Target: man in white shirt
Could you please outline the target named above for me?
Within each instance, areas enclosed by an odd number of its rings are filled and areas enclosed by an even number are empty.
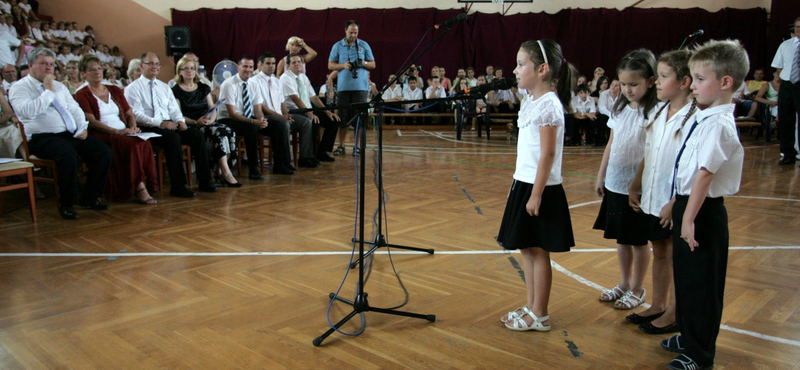
[[[772,63],[772,67],[776,68],[782,81],[778,96],[778,109],[780,116],[780,121],[778,126],[780,141],[780,149],[784,156],[779,162],[780,165],[790,165],[796,162],[795,156],[798,154],[795,148],[795,139],[797,132],[797,114],[800,109],[800,16],[794,22],[794,37],[783,42],[779,47]]]
[[[408,86],[403,89],[403,100],[423,100],[423,92],[422,88],[418,86],[418,80],[413,78],[408,80]],[[405,104],[405,110],[415,110],[421,108],[423,103],[417,102]],[[406,123],[416,123],[417,118],[409,118]],[[415,113],[414,111],[409,113]]]
[[[286,71],[281,75],[280,80],[283,92],[284,102],[288,109],[294,109],[325,108],[324,103],[314,94],[314,90],[307,76],[302,72],[304,67],[303,56],[296,54],[292,54],[288,56],[289,64]],[[318,111],[308,111],[303,114],[314,123],[317,124],[325,129],[317,151],[317,158],[324,161],[331,161],[335,160],[326,152],[332,152],[338,129],[338,125],[339,117],[329,110],[323,110],[321,115]]]
[[[305,116],[288,114],[288,108],[284,102],[284,97],[281,82],[275,75],[277,64],[276,56],[269,52],[265,52],[258,58],[258,69],[260,73],[252,78],[260,92],[264,102],[261,106],[262,110],[270,125],[288,125],[292,132],[298,132],[300,150],[298,162],[298,166],[312,168],[319,166],[320,162],[315,155],[312,131],[313,127],[312,120]]]
[[[50,50],[45,48],[35,48],[27,54],[31,74],[14,84],[9,94],[10,103],[14,107],[19,119],[25,126],[31,154],[41,158],[55,161],[57,168],[59,192],[59,215],[65,219],[78,219],[78,214],[72,206],[77,203],[86,208],[97,210],[107,210],[109,206],[98,201],[103,195],[113,155],[111,149],[101,141],[87,135],[88,123],[82,110],[63,84],[54,80],[55,54]],[[78,173],[83,160],[89,168],[86,181],[79,198]]]
[[[393,109],[387,109],[385,113],[399,113],[394,109],[403,109],[404,104],[400,103],[403,99],[403,90],[401,86],[395,80],[392,85],[382,94],[382,98],[387,107],[395,108]],[[396,75],[392,73],[389,77],[388,81],[391,82],[395,79]],[[392,118],[390,122],[394,123],[394,118]],[[385,121],[388,119],[387,117]]]
[[[18,47],[21,45],[21,41],[7,32],[2,32],[4,33],[0,33],[0,65],[8,65],[6,64],[16,65],[16,57],[12,51],[10,47]]]
[[[254,72],[254,59],[248,55],[244,55],[239,60],[237,67],[238,73],[225,80],[220,87],[220,100],[225,99],[224,104],[220,107],[219,120],[233,129],[238,136],[244,137],[249,164],[249,178],[255,180],[264,178],[259,171],[259,156],[257,142],[259,134],[271,137],[272,141],[274,165],[272,170],[273,174],[292,175],[297,171],[290,161],[289,124],[271,124],[264,116],[262,107],[263,101],[260,90],[253,81],[249,81]]]
[[[206,192],[214,192],[218,190],[211,182],[210,168],[205,137],[202,131],[195,127],[188,127],[186,123],[176,100],[170,88],[164,83],[156,79],[161,67],[158,56],[151,52],[147,52],[141,56],[141,77],[131,82],[124,92],[127,100],[134,114],[137,124],[141,131],[157,133],[162,136],[149,139],[152,145],[163,149],[167,165],[171,185],[170,196],[190,198],[197,194],[187,188],[186,176],[182,162],[182,144],[190,145],[192,154],[195,160],[196,171],[199,184],[199,190]]]

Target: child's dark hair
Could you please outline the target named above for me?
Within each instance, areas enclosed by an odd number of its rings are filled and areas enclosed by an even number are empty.
[[[656,59],[653,53],[646,49],[638,49],[627,54],[622,60],[616,69],[618,77],[624,71],[632,71],[637,72],[646,80],[653,79],[653,86],[649,88],[647,92],[639,103],[639,107],[643,109],[644,118],[647,119],[647,114],[658,102],[656,91],[654,83],[656,76]],[[621,94],[613,108],[613,115],[619,114],[630,102],[624,94]]]
[[[692,52],[684,49],[665,52],[659,56],[658,63],[662,63],[671,68],[676,75],[676,79],[679,83],[683,80],[688,77],[691,84],[692,79],[688,63],[692,55]],[[693,100],[691,108],[680,127],[682,127],[696,110],[696,101]],[[662,111],[670,105],[665,103],[664,105],[655,115],[647,127],[648,130],[653,123],[657,120]],[[686,89],[685,93],[688,95],[690,93],[690,89]]]
[[[590,88],[588,84],[584,83],[577,86],[576,90],[578,93],[583,92],[590,92]]]
[[[528,54],[531,61],[537,66],[543,64],[547,60],[550,70],[550,75],[544,79],[545,83],[556,79],[556,93],[563,106],[568,112],[571,111],[570,102],[572,95],[572,91],[576,83],[577,69],[564,58],[560,45],[551,39],[543,39],[538,41],[531,40],[524,42],[521,46]],[[546,55],[541,54],[543,49]]]

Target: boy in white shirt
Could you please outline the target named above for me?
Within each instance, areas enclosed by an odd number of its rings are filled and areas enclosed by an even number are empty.
[[[572,133],[573,143],[579,140],[583,146],[585,143],[584,135],[591,136],[587,133],[593,133],[597,130],[595,123],[597,119],[597,109],[593,99],[589,97],[590,92],[590,88],[588,84],[584,83],[577,86],[577,93],[572,99],[570,103],[574,118],[573,131],[580,130],[588,132],[583,134],[576,132]]]
[[[408,80],[408,85],[403,91],[403,100],[423,100],[423,93],[422,89],[418,87],[418,81],[412,78]],[[405,110],[414,110],[419,108],[422,106],[421,103],[415,102],[417,103],[411,103],[405,104]],[[409,119],[409,122],[416,123],[416,118],[412,118],[414,119]]]
[[[662,341],[662,348],[682,354],[666,365],[671,370],[697,370],[713,368],[716,341],[721,322],[729,243],[728,219],[723,197],[738,193],[741,180],[744,153],[738,137],[734,116],[733,92],[741,85],[749,69],[748,54],[737,40],[710,41],[697,48],[689,63],[693,81],[691,87],[698,105],[707,107],[695,115],[693,124],[684,126],[684,130],[688,130],[683,144],[677,156],[672,188],[676,196],[671,200],[674,244],[673,259],[677,314],[681,334]]]
[[[392,86],[382,94],[382,98],[384,102],[394,104],[387,104],[387,107],[395,108],[393,109],[386,109],[384,113],[398,113],[395,109],[402,109],[402,104],[398,102],[403,101],[403,90],[401,86],[394,80],[396,76],[395,74],[391,74],[388,81],[393,81]],[[395,119],[391,118],[390,122],[394,123]]]
[[[447,95],[445,90],[443,86],[441,86],[439,76],[432,76],[431,81],[431,85],[425,91],[425,99],[434,99],[445,98]],[[443,113],[445,108],[445,104],[439,100],[438,102],[434,102],[432,107],[427,110],[430,113]],[[425,120],[426,124],[430,122],[430,118],[426,118]]]

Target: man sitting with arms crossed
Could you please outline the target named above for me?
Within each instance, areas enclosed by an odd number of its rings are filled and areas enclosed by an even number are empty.
[[[309,79],[302,72],[304,63],[301,56],[297,54],[292,54],[288,56],[289,66],[287,71],[281,75],[280,80],[283,90],[284,102],[289,109],[304,109],[316,107],[326,107],[315,93]],[[327,161],[333,161],[334,159],[325,153],[332,151],[338,129],[338,125],[339,117],[335,114],[328,110],[324,110],[324,114],[317,115],[312,111],[305,112],[305,116],[309,118],[312,122],[317,123],[326,129],[321,140],[318,151],[318,158]]]
[[[107,210],[110,206],[99,202],[99,198],[103,195],[113,155],[111,149],[98,139],[87,135],[88,123],[82,110],[63,84],[56,82],[53,74],[55,65],[55,53],[46,48],[36,48],[28,53],[29,75],[13,85],[9,94],[11,104],[15,107],[19,120],[25,125],[31,153],[41,158],[55,161],[57,170],[60,201],[58,214],[65,219],[77,219],[78,215],[73,206],[78,200],[78,176],[81,160],[85,161],[89,169],[85,185],[80,196],[80,206],[96,210]]]
[[[220,108],[220,121],[232,128],[237,135],[244,137],[249,164],[249,179],[264,179],[259,170],[259,156],[257,142],[259,134],[272,137],[274,159],[273,174],[292,175],[297,171],[290,162],[289,125],[287,121],[270,123],[264,116],[262,108],[263,98],[256,84],[248,83],[254,71],[254,59],[248,55],[242,55],[237,66],[238,73],[224,81],[220,87],[220,99],[225,99],[224,103]]]

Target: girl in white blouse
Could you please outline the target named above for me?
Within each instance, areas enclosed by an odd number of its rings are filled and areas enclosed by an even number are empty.
[[[617,101],[608,124],[611,131],[598,173],[595,190],[603,199],[598,217],[594,225],[594,229],[604,230],[604,239],[616,239],[620,273],[620,283],[613,288],[602,293],[599,299],[604,302],[614,302],[614,309],[632,309],[643,303],[646,295],[643,283],[650,259],[646,229],[649,220],[643,214],[635,212],[629,205],[628,193],[644,154],[645,136],[645,128],[657,103],[655,80],[656,65],[654,55],[649,50],[639,49],[626,55],[617,68],[622,94]]]
[[[660,56],[657,68],[658,78],[656,82],[658,99],[665,102],[646,128],[646,133],[644,157],[629,191],[629,204],[636,211],[645,214],[649,221],[648,230],[653,252],[653,304],[646,310],[626,316],[626,321],[639,325],[639,329],[649,334],[663,334],[679,331],[676,319],[675,294],[673,285],[671,217],[670,190],[675,160],[679,149],[683,141],[683,128],[696,111],[696,103],[689,97],[690,93],[691,78],[688,63],[691,53],[686,50],[678,50],[665,53]]]
[[[550,252],[565,252],[575,245],[567,201],[562,185],[561,168],[564,132],[564,106],[568,106],[577,70],[563,58],[560,46],[550,39],[524,42],[517,54],[517,66],[514,72],[517,77],[519,89],[528,90],[528,97],[519,115],[519,135],[516,167],[514,178],[497,240],[505,249],[519,249],[523,260],[527,298],[526,305],[504,315],[501,320],[507,328],[518,331],[547,331],[551,329],[548,307],[552,278]],[[550,90],[550,82],[557,78],[557,93]]]

